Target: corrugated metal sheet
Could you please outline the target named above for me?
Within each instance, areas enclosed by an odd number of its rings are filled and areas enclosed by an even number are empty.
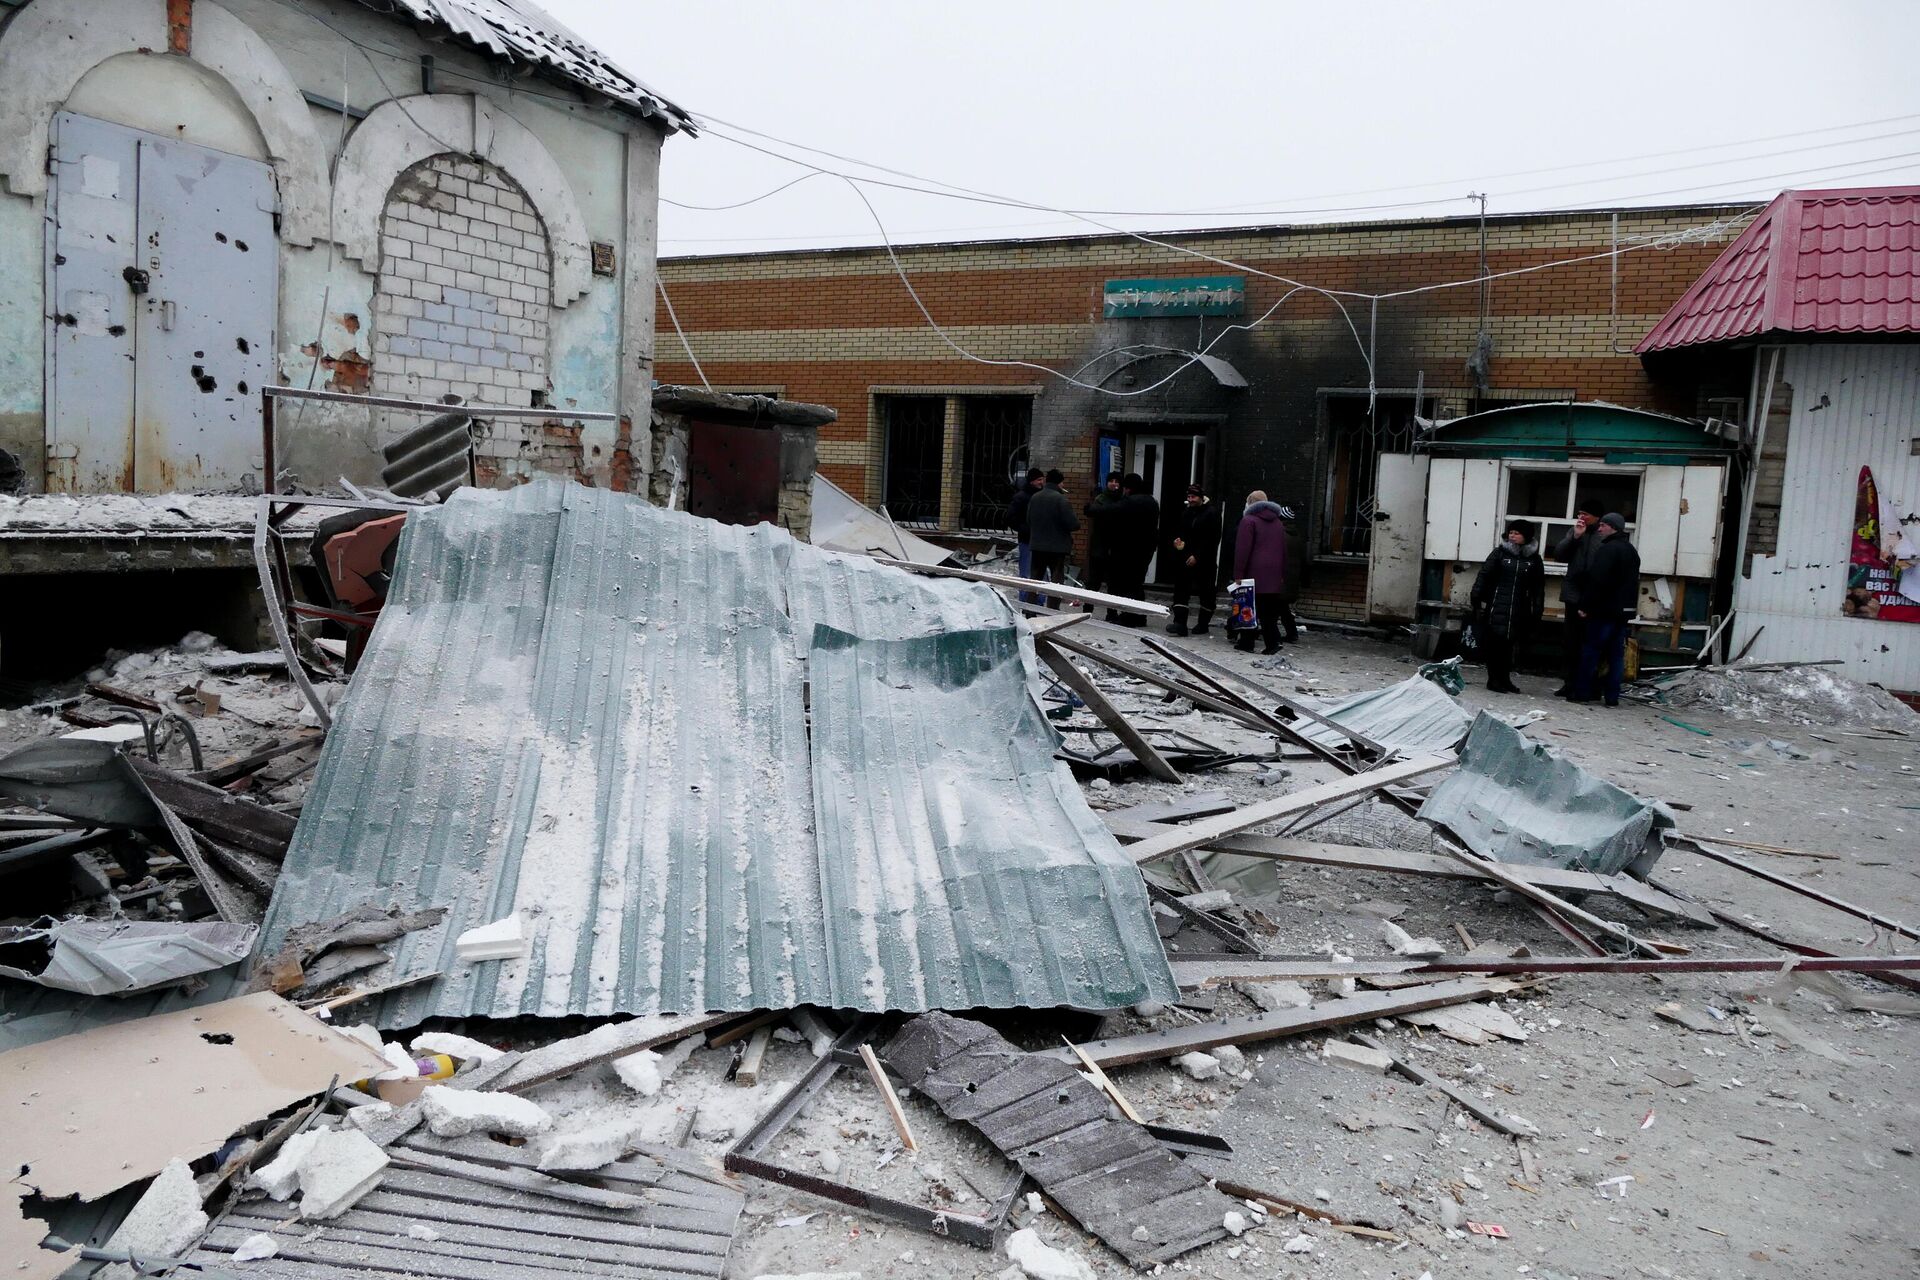
[[[1431,681],[1416,675],[1396,684],[1318,703],[1314,708],[1333,721],[1387,747],[1397,747],[1411,755],[1456,748],[1467,734],[1472,717],[1452,696]],[[1347,740],[1331,729],[1309,722],[1298,727],[1307,738],[1329,747],[1341,747]]]
[[[1736,577],[1735,650],[1762,625],[1766,626],[1750,656],[1767,661],[1842,659],[1841,674],[1895,689],[1920,690],[1920,624],[1845,617],[1841,611],[1851,544],[1858,470],[1870,465],[1880,492],[1902,514],[1920,510],[1920,460],[1911,443],[1920,431],[1920,344],[1822,344],[1788,347],[1782,373],[1793,389],[1783,493],[1776,555],[1754,556],[1751,577]]]
[[[1753,337],[1767,333],[1835,334],[1920,332],[1920,186],[1783,192],[1711,265],[1635,349],[1641,353]]]
[[[603,492],[548,481],[504,493],[467,490],[408,521],[391,598],[335,723],[263,931],[262,954],[272,954],[288,927],[369,902],[447,906],[447,923],[395,943],[397,975],[446,974],[388,999],[378,1021],[403,1026],[433,1015],[690,1012],[815,1004],[871,1010],[1066,1004],[1108,1008],[1174,993],[1137,872],[1084,806],[1023,688],[1032,657],[1003,599],[980,585],[920,577],[799,544],[773,526],[730,527]],[[458,932],[519,910],[530,924],[534,948],[525,960],[462,966],[453,953]]]
[[[661,116],[674,128],[692,132],[694,122],[686,112],[649,88],[529,0],[362,0],[380,13],[402,13],[421,23],[440,25],[499,57],[544,65],[589,89],[651,115]]]
[[[1532,741],[1492,714],[1482,710],[1473,721],[1458,768],[1440,781],[1420,808],[1418,817],[1446,826],[1478,854],[1503,862],[1587,870],[1600,874],[1617,874],[1645,852],[1658,852],[1657,831],[1674,825],[1671,815],[1590,773],[1547,746]]]

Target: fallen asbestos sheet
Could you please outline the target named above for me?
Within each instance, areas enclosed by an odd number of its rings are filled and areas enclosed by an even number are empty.
[[[0,927],[0,976],[33,982],[46,987],[95,996],[120,994],[146,989],[239,963],[248,957],[257,931],[254,926],[211,921],[193,922],[69,919],[28,926]]]
[[[22,1196],[92,1200],[159,1172],[173,1159],[192,1160],[218,1149],[237,1129],[343,1080],[361,1079],[389,1067],[381,1055],[273,995],[263,994],[97,1029],[0,1054],[0,1096],[10,1100],[6,1143],[10,1194],[0,1197],[0,1255],[12,1263],[7,1275],[27,1280],[58,1275],[70,1260],[39,1247],[46,1225],[23,1215]]]
[[[1639,861],[1644,876],[1661,851],[1660,832],[1676,826],[1671,814],[1662,806],[1644,801],[1592,774],[1550,748],[1530,741],[1514,727],[1482,710],[1473,722],[1457,770],[1440,781],[1419,810],[1419,817],[1450,829],[1475,852],[1495,861],[1582,870],[1610,876]]]
[[[1021,1051],[983,1024],[933,1012],[910,1022],[885,1049],[886,1063],[951,1118],[971,1125],[1037,1182],[1078,1222],[1139,1268],[1165,1262],[1226,1235],[1224,1219],[1237,1203],[1212,1187],[1201,1173],[1177,1158],[1140,1124],[1111,1115],[1108,1094],[1067,1063]]]
[[[1018,1006],[1112,1008],[1175,995],[1138,873],[1085,805],[1027,688],[1033,651],[1007,604],[987,586],[914,575],[798,543],[773,526],[735,527],[658,509],[626,496],[548,481],[503,493],[469,490],[408,520],[391,595],[331,732],[263,928],[262,954],[275,955],[290,929],[368,904],[448,911],[443,923],[397,939],[387,982],[443,974],[383,998],[373,1020],[394,1027],[433,1017],[740,1011],[807,1004],[869,1011]],[[460,933],[518,914],[528,937],[524,956],[465,964],[454,949]]]

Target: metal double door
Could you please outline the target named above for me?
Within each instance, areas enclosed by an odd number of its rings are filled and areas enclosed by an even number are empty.
[[[257,396],[272,372],[277,286],[276,194],[271,169],[263,163],[70,113],[59,113],[54,122],[46,240],[48,490],[77,493],[259,491],[263,467]]]

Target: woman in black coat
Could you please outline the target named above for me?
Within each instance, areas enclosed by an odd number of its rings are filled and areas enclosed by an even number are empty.
[[[1480,651],[1488,672],[1488,691],[1512,693],[1522,692],[1510,678],[1516,648],[1539,621],[1544,605],[1544,567],[1533,541],[1534,528],[1527,520],[1509,523],[1502,540],[1486,560],[1474,584],[1471,598]]]

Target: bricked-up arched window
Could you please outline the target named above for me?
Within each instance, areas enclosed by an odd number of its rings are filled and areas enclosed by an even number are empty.
[[[452,393],[464,401],[529,406],[544,403],[548,394],[552,264],[546,228],[522,188],[505,171],[485,162],[442,153],[405,170],[390,189],[382,217],[380,270],[375,300],[372,384],[373,393],[436,400]],[[537,452],[538,425],[500,421],[480,447],[482,481],[531,474],[531,456]],[[419,424],[395,418],[385,424],[384,440]]]

